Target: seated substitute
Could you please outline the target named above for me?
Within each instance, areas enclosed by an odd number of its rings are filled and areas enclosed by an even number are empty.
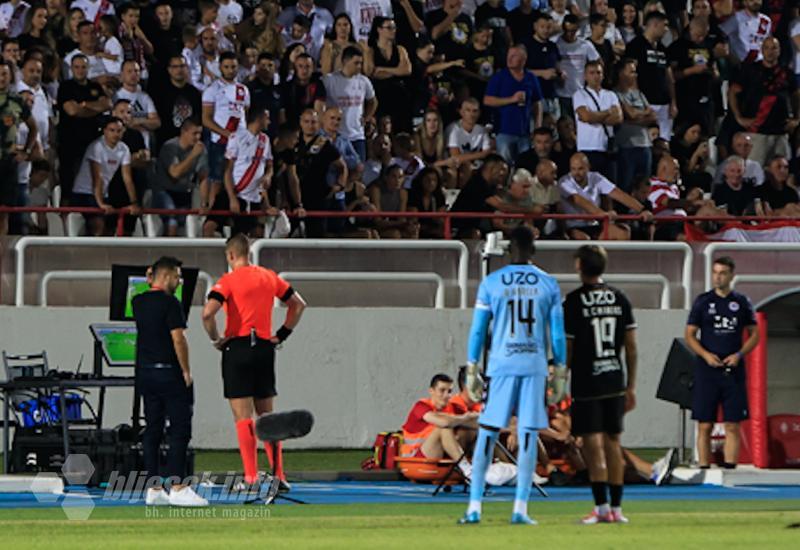
[[[457,427],[470,427],[477,430],[477,421],[479,414],[475,412],[466,412],[462,414],[452,414],[448,406],[453,386],[453,379],[445,374],[436,374],[431,380],[429,390],[429,398],[418,400],[412,408],[402,429],[404,441],[401,450],[401,456],[437,459],[447,456],[452,459],[459,461],[459,467],[466,477],[471,476],[471,465],[466,458],[462,444],[456,431]]]

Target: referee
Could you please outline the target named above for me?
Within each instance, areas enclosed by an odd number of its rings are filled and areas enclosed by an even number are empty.
[[[700,468],[709,469],[711,450],[710,441],[713,424],[717,419],[718,406],[722,405],[725,434],[724,453],[724,468],[734,469],[738,461],[740,442],[739,422],[748,419],[748,411],[744,357],[754,349],[760,338],[752,305],[747,297],[732,290],[731,285],[736,265],[730,257],[722,257],[715,260],[712,266],[712,277],[713,289],[698,296],[694,303],[687,322],[685,337],[688,345],[698,356],[694,369],[694,379],[692,391],[692,418],[698,422],[697,448]],[[750,335],[743,344],[743,332],[746,328]]]
[[[302,297],[284,280],[268,269],[249,263],[249,240],[241,233],[227,239],[225,252],[230,271],[219,279],[210,292],[203,313],[204,326],[214,346],[222,352],[222,370],[224,395],[229,401],[234,418],[246,484],[258,483],[257,462],[257,442],[255,434],[254,412],[259,415],[273,411],[274,398],[277,394],[275,379],[275,347],[287,339],[298,323],[306,304]],[[265,448],[274,476],[280,480],[282,491],[290,490],[283,471],[281,443],[265,442]],[[272,310],[276,296],[288,306],[288,311],[283,325],[273,334],[272,329]],[[226,315],[225,337],[220,337],[215,318],[217,312],[224,307]]]
[[[136,364],[135,368],[137,392],[143,397],[146,426],[143,436],[144,466],[149,475],[159,475],[159,450],[165,426],[165,419],[169,419],[167,465],[166,478],[173,480],[168,496],[163,487],[147,488],[146,505],[208,506],[207,500],[196,494],[190,486],[181,484],[181,480],[186,476],[186,454],[191,435],[191,426],[194,398],[187,343],[185,335],[186,322],[181,305],[174,294],[181,281],[181,262],[174,257],[161,257],[148,272],[150,290],[134,297],[132,307],[137,329]]]
[[[629,300],[622,291],[604,283],[601,278],[607,264],[606,250],[597,245],[583,245],[575,253],[576,267],[583,285],[567,295],[564,302],[565,329],[567,341],[567,365],[571,369],[572,419],[572,434],[583,438],[583,444],[595,505],[594,510],[580,521],[584,524],[611,523],[629,523],[621,508],[625,465],[620,443],[624,414],[635,407],[635,388],[637,364],[636,325]],[[624,346],[625,350],[624,364],[621,351]]]

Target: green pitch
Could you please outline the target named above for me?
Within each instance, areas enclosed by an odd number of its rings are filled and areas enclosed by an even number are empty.
[[[587,503],[536,501],[530,511],[542,524],[535,527],[507,525],[511,503],[490,503],[484,507],[484,523],[479,526],[456,526],[455,521],[464,512],[464,506],[456,504],[329,505],[302,506],[281,504],[266,508],[262,506],[222,506],[186,512],[188,517],[169,517],[169,509],[159,508],[164,517],[148,518],[144,507],[116,507],[96,508],[88,521],[67,521],[60,509],[0,510],[0,530],[3,548],[136,548],[224,549],[241,548],[371,548],[489,549],[535,548],[548,550],[629,548],[634,549],[765,549],[800,548],[800,529],[789,529],[789,525],[800,521],[800,501],[633,501],[624,508],[632,523],[628,525],[579,526],[574,522],[589,509]]]

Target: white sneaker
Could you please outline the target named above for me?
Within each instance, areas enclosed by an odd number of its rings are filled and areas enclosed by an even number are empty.
[[[208,500],[198,495],[189,485],[181,489],[172,489],[169,494],[168,503],[173,506],[184,507],[204,507],[209,505]]]
[[[650,479],[658,486],[662,485],[665,480],[669,475],[674,467],[673,461],[675,454],[675,448],[670,448],[665,455],[665,456],[653,463],[652,472]]]
[[[540,476],[536,473],[534,471],[533,476],[533,482],[539,485],[544,485],[548,483],[549,482],[549,478]]]
[[[153,488],[148,488],[145,495],[145,504],[148,506],[160,506],[169,505],[169,496],[166,490]]]
[[[462,459],[458,464],[458,468],[466,479],[471,480],[472,468],[472,464],[465,459]]]

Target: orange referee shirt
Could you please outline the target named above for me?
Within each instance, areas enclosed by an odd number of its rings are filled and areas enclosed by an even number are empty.
[[[252,265],[239,268],[222,276],[209,293],[208,297],[222,302],[226,315],[225,337],[230,338],[250,336],[251,329],[255,329],[258,338],[267,339],[273,337],[271,318],[275,297],[285,301],[291,297],[293,290],[289,283],[270,270],[259,266]]]

